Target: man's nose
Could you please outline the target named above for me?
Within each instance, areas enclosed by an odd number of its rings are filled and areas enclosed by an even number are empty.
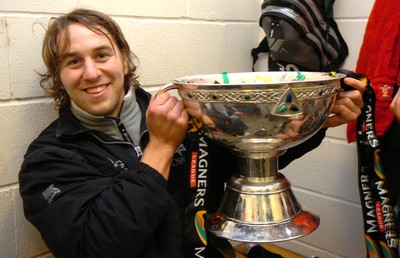
[[[97,63],[92,60],[85,60],[84,71],[83,75],[83,79],[93,81],[91,80],[96,80],[100,77],[101,73]]]

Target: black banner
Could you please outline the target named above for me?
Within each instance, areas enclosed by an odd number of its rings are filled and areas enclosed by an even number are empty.
[[[186,207],[184,220],[185,233],[184,235],[186,244],[185,257],[207,257],[207,236],[205,226],[205,215],[207,212],[207,196],[208,174],[208,146],[200,124],[194,124],[196,123],[193,119],[190,123],[189,133],[191,141],[189,148],[189,160],[188,164],[189,178],[187,188],[187,192],[188,200],[185,202],[190,204]]]
[[[375,96],[372,86],[368,83],[363,96],[364,102],[364,106],[362,113],[357,122],[357,147],[359,162],[358,172],[359,182],[359,191],[362,208],[364,225],[364,235],[367,252],[367,257],[374,258],[395,258],[399,257],[398,251],[399,239],[396,227],[393,203],[389,196],[385,183],[385,176],[380,159],[380,143],[375,132]]]

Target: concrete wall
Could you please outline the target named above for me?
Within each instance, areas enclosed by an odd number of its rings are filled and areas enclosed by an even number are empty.
[[[178,77],[196,74],[251,71],[250,49],[257,45],[262,33],[258,25],[260,0],[177,0],[173,1],[153,0],[142,1],[136,0],[70,0],[66,1],[36,0],[1,0],[0,5],[0,113],[1,122],[0,136],[0,257],[32,257],[45,255],[47,250],[38,233],[24,218],[18,190],[18,171],[28,145],[46,125],[56,117],[52,101],[44,96],[35,71],[44,72],[40,56],[41,42],[44,32],[42,25],[46,25],[49,17],[65,13],[77,7],[89,7],[108,13],[120,24],[133,50],[140,59],[139,77],[142,85],[155,92],[163,85]],[[345,143],[345,126],[328,130],[328,136],[320,147],[299,160],[294,162],[283,172],[292,183],[296,195],[303,206],[321,216],[321,226],[312,234],[301,239],[279,244],[307,256],[316,255],[322,257],[365,257],[362,233],[361,212],[358,197],[356,176],[357,172],[357,161],[355,145]],[[368,15],[374,0],[349,0],[335,2],[335,16],[350,49],[350,55],[346,61],[345,68],[354,68]]]

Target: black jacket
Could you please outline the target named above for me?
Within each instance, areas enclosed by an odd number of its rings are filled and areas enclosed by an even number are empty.
[[[183,227],[184,212],[189,199],[186,195],[189,178],[188,156],[192,139],[187,138],[175,156],[168,183],[157,171],[139,161],[134,145],[128,142],[117,140],[102,133],[84,128],[67,106],[60,110],[59,118],[49,125],[28,148],[19,176],[21,193],[26,218],[37,228],[52,253],[57,257],[182,257],[184,252]],[[226,151],[211,142],[209,147],[210,153],[209,175],[211,176],[208,194],[209,211],[213,213],[223,192],[223,183],[235,170],[236,159]],[[322,130],[305,144],[291,149],[280,158],[281,166],[286,164],[319,145],[326,131]],[[135,95],[144,115],[149,99],[149,94],[138,88]],[[148,142],[148,135],[143,115],[141,133],[141,146],[143,150]]]

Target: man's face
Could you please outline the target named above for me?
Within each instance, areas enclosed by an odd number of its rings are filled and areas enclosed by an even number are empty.
[[[117,117],[125,95],[124,88],[124,76],[127,71],[124,58],[113,40],[108,38],[104,35],[96,33],[82,25],[78,24],[72,24],[67,27],[69,34],[69,45],[65,52],[62,56],[60,62],[60,77],[62,86],[66,91],[69,96],[80,108],[93,115],[100,116],[110,116]],[[60,34],[61,41],[64,34]]]

